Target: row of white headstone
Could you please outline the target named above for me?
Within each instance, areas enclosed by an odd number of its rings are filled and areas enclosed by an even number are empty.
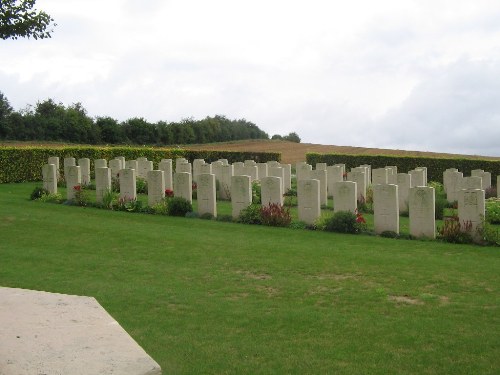
[[[346,174],[349,181],[344,181],[345,165],[327,166],[319,163],[314,171],[307,163],[298,163],[297,168],[297,186],[299,219],[307,223],[313,223],[321,214],[321,206],[327,204],[327,195],[334,196],[334,212],[341,211],[356,212],[358,201],[364,198],[369,181],[373,182],[374,217],[375,231],[379,233],[386,231],[399,232],[399,215],[402,201],[410,215],[410,234],[417,237],[435,238],[434,189],[427,186],[426,167],[418,168],[408,173],[397,173],[395,166],[371,170],[370,166],[366,165],[354,168]],[[216,217],[216,185],[217,175],[210,173],[214,164],[206,164],[202,159],[198,161],[198,168],[194,168],[186,159],[177,159],[173,182],[174,195],[192,201],[192,170],[198,169],[198,208],[199,214],[209,213]],[[106,161],[102,159],[95,161],[96,191],[96,201],[101,203],[103,194],[111,189],[111,177],[115,174],[120,183],[120,198],[124,200],[136,200],[136,183],[137,173],[135,168],[115,168],[101,167]],[[165,198],[165,189],[171,188],[166,182],[166,174],[172,182],[172,160],[166,159],[161,161],[158,167],[167,169],[152,170],[152,163],[144,158],[128,165],[118,158],[110,161],[110,166],[120,167],[145,165],[145,175],[148,182],[148,204],[153,205]],[[226,183],[225,189],[232,201],[232,216],[237,217],[252,201],[252,193],[251,184],[259,172],[255,175],[233,175],[228,172]],[[460,189],[457,195],[460,220],[469,220],[476,228],[484,214],[484,189]],[[287,168],[283,168],[276,162],[255,164],[266,164],[265,171],[281,168],[279,176],[268,176],[260,178],[262,205],[273,203],[282,205],[284,192],[283,173]],[[65,164],[68,200],[73,199],[76,191],[72,188],[83,183],[81,169],[91,164],[84,159],[79,159],[79,166]],[[53,157],[43,169],[44,185],[50,192],[57,191],[56,163]],[[234,173],[234,166],[219,160],[215,165],[215,169],[224,170]],[[247,161],[239,172],[254,171],[259,167]],[[417,181],[417,186],[412,186],[411,180]]]

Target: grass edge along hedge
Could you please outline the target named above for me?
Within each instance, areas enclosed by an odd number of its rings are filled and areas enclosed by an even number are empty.
[[[500,161],[460,158],[447,158],[404,156],[372,155],[358,155],[334,153],[330,154],[306,153],[306,162],[314,166],[317,163],[327,163],[327,165],[341,164],[342,163],[346,165],[346,171],[354,167],[364,164],[371,165],[372,169],[383,168],[386,166],[396,166],[399,173],[405,173],[418,167],[427,167],[427,171],[428,181],[432,181],[443,182],[443,172],[449,168],[456,168],[466,176],[470,176],[471,170],[480,169],[491,173],[492,177],[492,184],[496,184],[496,176],[500,175]]]
[[[76,147],[72,146],[64,147],[0,147],[0,183],[21,182],[38,181],[42,179],[42,168],[50,156],[56,156],[60,157],[60,171],[62,176],[64,168],[64,158],[73,157],[78,160],[80,158],[88,158],[92,161],[96,159],[103,159],[110,160],[118,156],[123,156],[128,160],[133,160],[139,157],[146,157],[156,165],[163,159],[172,159],[183,157],[192,162],[195,159],[205,159],[205,161],[210,162],[220,159],[228,159],[229,163],[253,159],[257,162],[265,162],[273,160],[281,161],[281,153],[257,152],[210,151],[200,150],[188,150],[177,148],[118,147]]]

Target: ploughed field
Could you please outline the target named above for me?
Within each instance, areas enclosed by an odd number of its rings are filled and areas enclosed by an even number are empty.
[[[449,244],[436,241],[397,240],[366,235],[347,235],[300,229],[279,228],[106,210],[30,201],[29,196],[36,183],[0,184],[0,285],[61,293],[94,296],[103,306],[160,365],[166,374],[217,373],[246,373],[437,374],[496,374],[500,372],[500,253],[498,248]],[[219,213],[229,213],[228,202],[219,202]]]

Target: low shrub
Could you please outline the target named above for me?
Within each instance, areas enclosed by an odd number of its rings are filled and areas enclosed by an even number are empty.
[[[279,204],[274,203],[270,203],[266,206],[262,206],[260,211],[262,224],[269,226],[286,227],[290,225],[292,219],[291,216],[289,207],[285,207]]]
[[[240,223],[249,224],[255,224],[259,225],[262,224],[261,210],[261,206],[257,204],[252,204],[247,207],[241,211],[236,221]]]
[[[486,221],[493,224],[500,224],[500,198],[488,198],[485,203],[486,203]]]
[[[75,192],[73,200],[73,203],[78,206],[85,206],[89,205],[90,201],[90,198],[89,193],[85,188],[84,186],[79,185],[75,185],[73,188],[74,192]]]
[[[155,204],[150,207],[150,211],[152,214],[163,215],[168,215],[168,198],[167,200],[166,198]]]
[[[117,203],[119,198],[119,194],[116,192],[112,190],[108,190],[103,193],[101,207],[104,208],[109,209],[113,209],[114,207]]]
[[[464,244],[471,243],[473,242],[472,223],[468,221],[460,223],[458,216],[453,216],[445,220],[442,226],[438,228],[438,234],[441,239],[446,242]]]
[[[252,203],[255,204],[260,204],[261,202],[261,186],[259,181],[256,181],[252,182]]]
[[[210,213],[207,212],[198,216],[200,217],[198,218],[206,220],[210,220],[214,219],[214,216]]]
[[[231,222],[233,221],[233,217],[230,215],[219,215],[216,217],[216,221],[225,222]]]
[[[185,217],[188,212],[192,212],[193,210],[192,205],[189,201],[184,198],[180,197],[174,197],[169,199],[168,200],[168,215],[171,216],[178,216]]]
[[[30,195],[30,200],[36,200],[41,198],[45,195],[48,195],[49,193],[50,192],[46,189],[40,186],[38,186],[34,188]]]
[[[485,190],[485,197],[486,199],[491,198],[496,198],[497,196],[497,186],[493,186],[493,185],[486,189]]]
[[[389,238],[399,238],[399,234],[393,231],[384,231],[380,233],[381,238],[382,237]]]
[[[449,203],[446,198],[436,196],[435,201],[435,219],[440,220],[444,219],[443,218],[444,213],[444,209],[449,207]]]
[[[146,194],[148,193],[147,180],[143,179],[145,178],[137,177],[136,180],[136,190],[137,194]]]
[[[120,211],[135,212],[141,212],[142,210],[142,202],[135,199],[119,198],[114,207],[115,209]]]
[[[349,211],[340,211],[333,214],[334,215],[325,221],[325,226],[324,230],[329,231],[343,233],[347,233],[354,234],[359,233],[366,228],[366,223],[364,219],[360,213],[353,213]]]

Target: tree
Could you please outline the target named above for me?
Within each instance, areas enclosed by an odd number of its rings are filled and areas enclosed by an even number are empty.
[[[53,21],[52,17],[43,11],[39,11],[33,8],[35,4],[36,0],[0,0],[0,38],[5,40],[8,39],[17,39],[23,37],[38,39],[50,38],[53,31],[50,27],[57,25]]]
[[[288,141],[293,142],[300,143],[301,140],[297,133],[293,132],[292,132],[287,135],[283,137],[283,139]]]

